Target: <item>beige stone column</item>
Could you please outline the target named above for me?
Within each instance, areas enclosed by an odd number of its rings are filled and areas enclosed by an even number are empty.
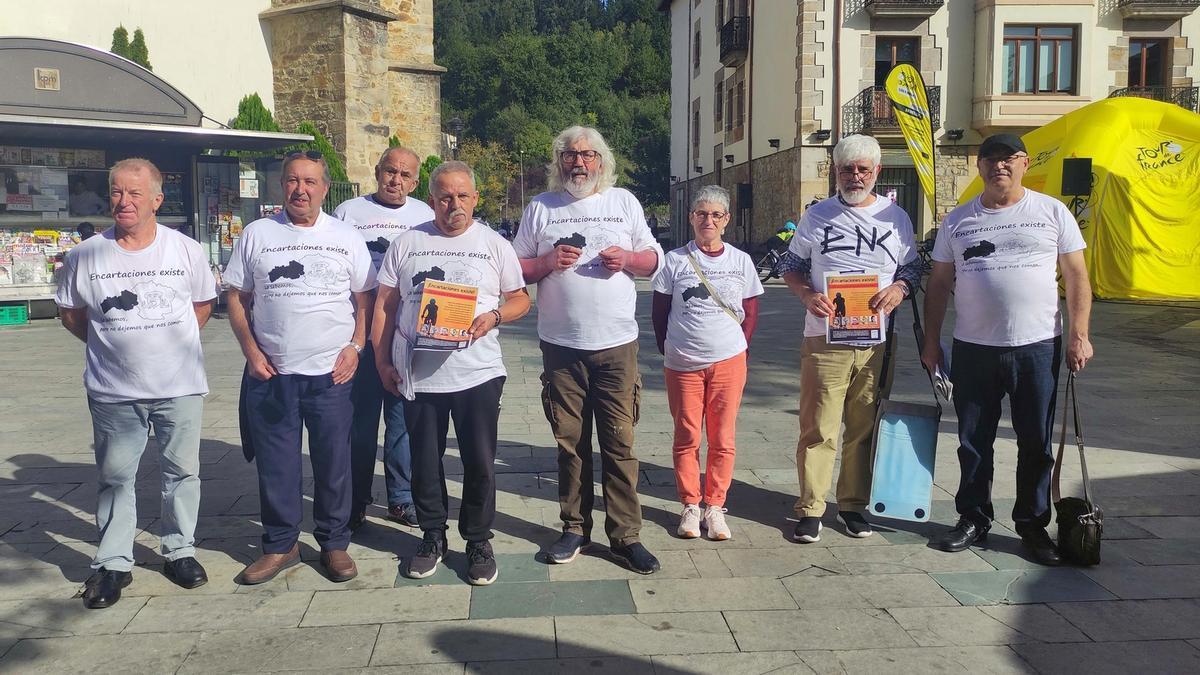
[[[387,74],[387,123],[402,144],[413,149],[423,159],[430,155],[440,155],[442,150],[440,91],[441,76],[447,69],[434,63],[433,30],[433,0],[380,0],[384,9],[398,17],[388,25]]]

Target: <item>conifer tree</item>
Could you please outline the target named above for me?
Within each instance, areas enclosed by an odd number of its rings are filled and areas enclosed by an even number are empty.
[[[130,47],[128,31],[121,25],[113,30],[110,52],[116,55],[126,58],[130,58]]]
[[[133,39],[129,44],[129,53],[128,58],[134,62],[149,70],[153,70],[148,58],[148,49],[143,31],[138,27],[134,33]]]

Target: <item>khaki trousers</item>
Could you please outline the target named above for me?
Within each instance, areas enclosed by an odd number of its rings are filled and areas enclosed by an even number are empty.
[[[801,356],[801,376],[799,406],[800,435],[796,455],[800,494],[794,508],[797,517],[821,517],[826,509],[825,497],[831,485],[839,434],[842,438],[842,457],[836,492],[839,511],[865,511],[868,504],[872,474],[872,442],[878,394],[877,389],[884,353],[884,344],[866,348],[827,344],[823,336],[804,338]]]
[[[606,509],[605,530],[611,544],[624,546],[638,541],[642,520],[637,490],[639,463],[633,452],[634,430],[639,414],[641,381],[637,363],[638,345],[636,340],[627,344],[600,350],[581,350],[540,342],[544,363],[542,398],[544,410],[558,445],[560,515],[564,531],[589,537],[593,525],[592,512],[594,501],[592,434],[593,417],[601,453],[602,488]]]

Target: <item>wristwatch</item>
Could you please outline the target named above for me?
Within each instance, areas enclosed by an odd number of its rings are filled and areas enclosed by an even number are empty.
[[[361,354],[364,348],[364,346],[358,344],[353,341],[349,341],[347,345],[353,347],[357,354]]]

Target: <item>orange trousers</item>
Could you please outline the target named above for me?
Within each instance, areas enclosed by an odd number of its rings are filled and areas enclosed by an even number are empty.
[[[734,469],[736,419],[747,377],[747,354],[743,353],[696,371],[688,372],[664,369],[669,408],[674,420],[673,460],[679,499],[684,504],[705,504],[719,507],[724,505]],[[708,448],[702,501],[699,455],[702,428],[707,431]]]

